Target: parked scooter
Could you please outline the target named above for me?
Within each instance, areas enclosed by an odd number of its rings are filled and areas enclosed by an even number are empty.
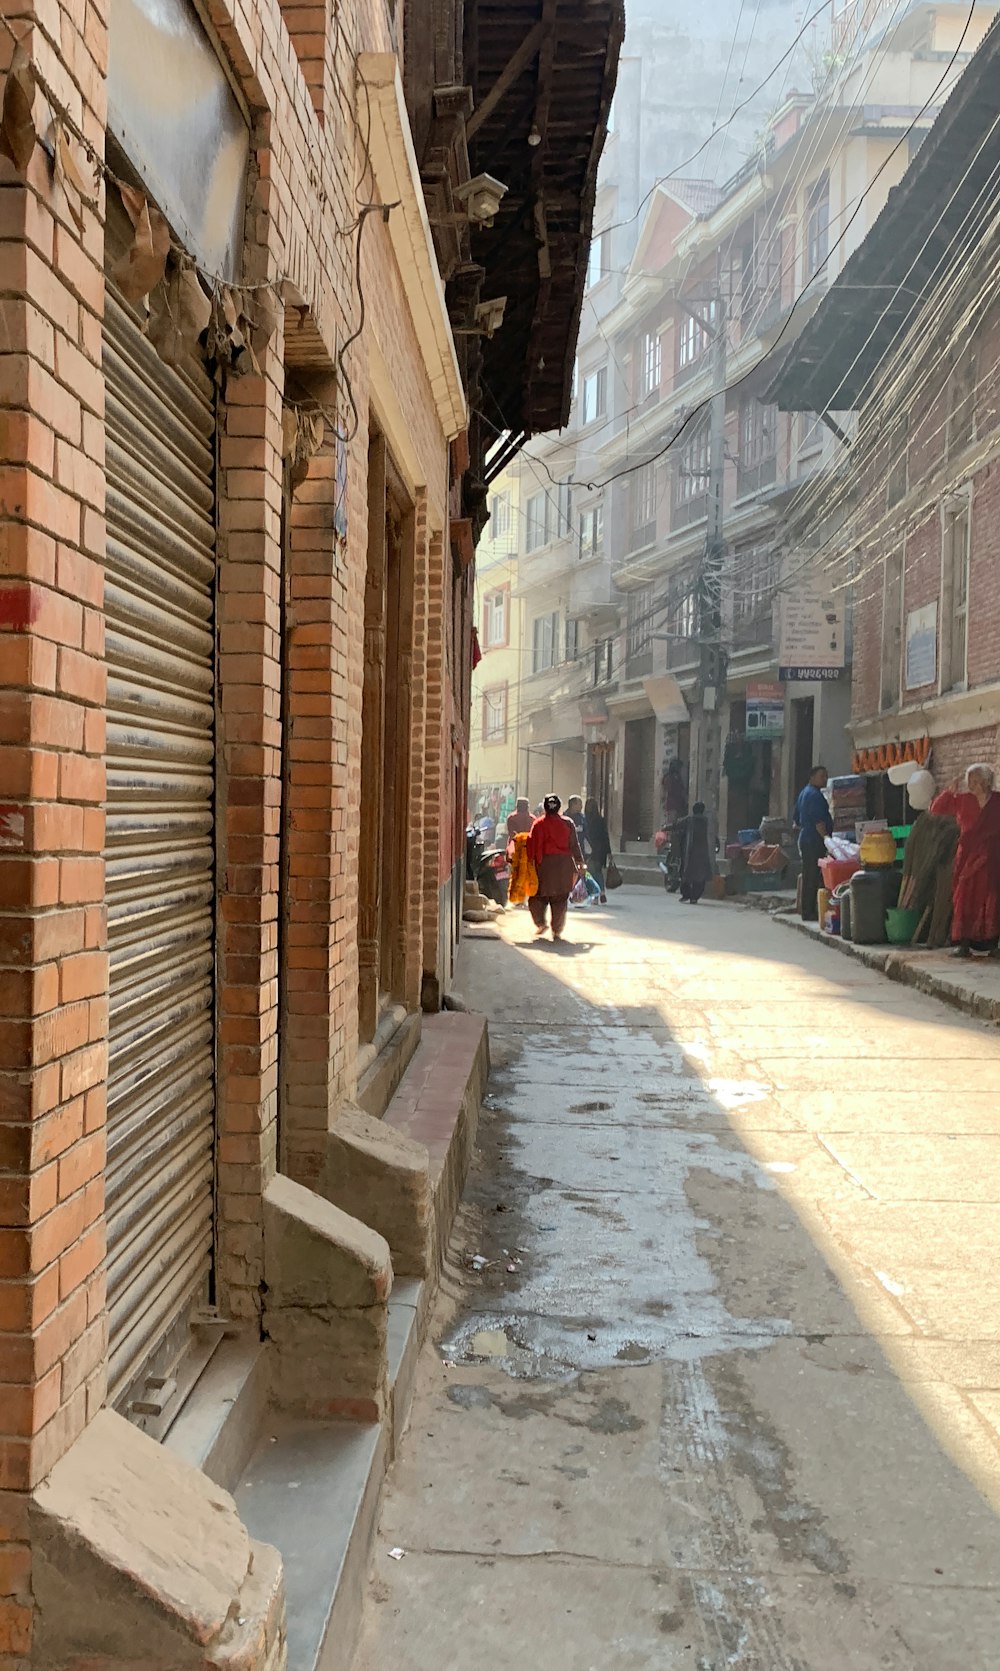
[[[510,875],[510,868],[505,848],[485,846],[481,833],[474,824],[466,828],[466,878],[476,883],[484,896],[502,906],[506,906]]]

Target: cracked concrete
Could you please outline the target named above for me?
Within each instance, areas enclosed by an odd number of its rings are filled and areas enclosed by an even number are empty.
[[[461,1671],[475,1663],[496,1671],[730,1671],[994,1671],[1000,1634],[1000,1302],[995,1275],[1000,1232],[1000,1035],[748,911],[622,892],[607,910],[571,918],[572,950],[532,945],[524,913],[507,913],[499,941],[466,946],[460,984],[468,1001],[489,1013],[494,1074],[432,1338],[422,1357],[412,1422],[386,1496],[357,1671]]]

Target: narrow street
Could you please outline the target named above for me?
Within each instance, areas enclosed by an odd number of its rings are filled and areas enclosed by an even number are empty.
[[[498,942],[467,942],[458,984],[466,1003],[489,1014],[493,1075],[474,1164],[404,1440],[387,1489],[356,1670],[645,1671],[985,1671],[996,1666],[1000,1624],[1000,1210],[1000,1035],[750,911],[713,903],[690,909],[654,890],[624,889],[607,910],[572,915],[565,945],[533,944],[526,912],[508,911]]]

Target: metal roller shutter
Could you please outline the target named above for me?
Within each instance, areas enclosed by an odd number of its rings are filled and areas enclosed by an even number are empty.
[[[214,1057],[215,940],[214,779],[215,412],[213,386],[198,364],[178,370],[165,366],[109,282],[104,332],[107,420],[106,648],[108,691],[106,863],[111,977],[107,1200],[110,1333],[109,1399],[116,1402],[171,1331],[180,1331],[192,1302],[207,1301],[213,1251],[215,1116]]]

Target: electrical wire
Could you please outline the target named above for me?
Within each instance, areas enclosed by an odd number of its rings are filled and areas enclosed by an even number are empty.
[[[643,459],[643,463],[654,462],[670,451],[698,413],[709,409],[715,393],[729,393],[742,386],[774,352],[787,333],[797,308],[812,287],[819,273],[827,266],[834,251],[843,241],[866,199],[902,145],[907,142],[917,123],[929,108],[960,54],[980,0],[972,0],[964,29],[943,73],[932,92],[874,173],[837,240],[832,244],[805,286],[799,291],[774,341],[753,365],[734,379],[726,383],[722,391],[716,391],[699,402],[688,414],[669,440],[651,458]],[[624,466],[598,483],[588,483],[588,490],[595,491],[632,473],[637,466]]]

